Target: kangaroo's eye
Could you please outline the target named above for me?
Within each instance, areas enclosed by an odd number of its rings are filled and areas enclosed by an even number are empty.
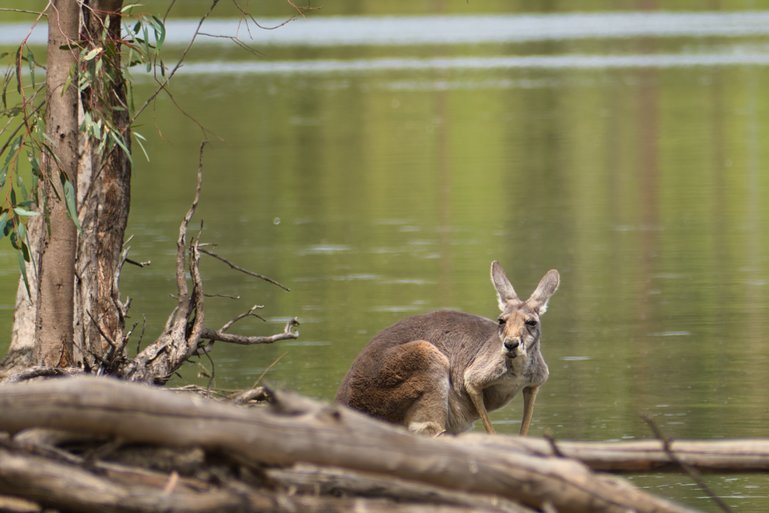
[[[525,325],[530,328],[534,328],[538,325],[538,321],[535,319],[529,319],[525,321]]]
[[[505,319],[501,318],[499,318],[498,321],[498,325],[501,327],[505,325],[506,321]]]

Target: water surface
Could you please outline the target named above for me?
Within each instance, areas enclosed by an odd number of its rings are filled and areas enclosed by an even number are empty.
[[[521,295],[529,293],[548,268],[559,268],[563,282],[543,320],[543,350],[552,374],[539,397],[532,432],[562,438],[613,440],[651,437],[641,415],[651,416],[666,436],[708,438],[766,436],[769,423],[767,315],[769,304],[769,173],[769,125],[767,13],[671,13],[526,16],[310,19],[252,39],[263,55],[238,52],[210,37],[190,56],[171,92],[144,115],[140,131],[147,137],[150,163],[137,158],[130,228],[133,258],[152,261],[150,268],[125,270],[123,292],[134,297],[131,322],[146,323],[145,341],[156,335],[172,305],[175,230],[192,196],[202,124],[209,131],[200,219],[206,220],[202,235],[221,255],[289,285],[291,293],[237,274],[216,260],[203,263],[206,283],[208,321],[215,327],[257,302],[267,323],[242,321],[239,330],[266,334],[281,329],[286,317],[299,316],[302,338],[265,347],[217,346],[213,355],[217,387],[247,387],[263,375],[271,383],[329,400],[356,353],[377,331],[405,316],[446,307],[493,317],[498,313],[487,270],[492,259],[500,260]],[[766,477],[712,476],[711,483],[737,511],[761,511],[769,507]],[[637,478],[641,485],[709,511],[717,511],[686,477],[665,475]],[[3,312],[1,327],[8,333],[16,267],[3,247]],[[517,433],[521,407],[519,400],[491,416],[501,432]],[[154,85],[137,70],[137,98],[148,95]],[[210,374],[211,362],[185,368],[184,379],[195,379],[201,369]],[[226,19],[210,31],[238,25]],[[179,22],[180,35],[190,24]]]

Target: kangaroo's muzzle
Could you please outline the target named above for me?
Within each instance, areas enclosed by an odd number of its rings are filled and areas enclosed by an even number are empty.
[[[521,342],[517,339],[507,339],[503,341],[503,345],[509,358],[515,358],[522,351],[519,349],[521,346]]]

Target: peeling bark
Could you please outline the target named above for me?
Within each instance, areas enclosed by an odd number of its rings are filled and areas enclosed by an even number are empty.
[[[120,300],[117,278],[121,264],[121,255],[130,206],[131,163],[124,149],[114,145],[105,155],[97,148],[99,142],[83,137],[78,186],[78,208],[82,231],[78,245],[76,269],[77,283],[75,301],[75,317],[74,338],[77,358],[88,368],[97,368],[101,358],[110,351],[112,345],[123,338],[125,325],[125,308]],[[122,0],[85,0],[80,38],[90,48],[104,48],[101,58],[109,63],[110,74],[95,82],[81,93],[81,111],[89,112],[92,118],[104,120],[120,134],[127,149],[131,150],[131,135],[126,81],[121,71],[120,34]]]

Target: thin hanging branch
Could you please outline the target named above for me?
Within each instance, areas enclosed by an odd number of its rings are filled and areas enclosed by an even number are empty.
[[[134,113],[129,124],[132,124],[155,99],[162,91],[167,91],[167,87],[170,82],[176,73],[181,67],[183,63],[194,44],[201,31],[201,28],[206,19],[208,19],[219,2],[219,0],[212,0],[208,10],[199,20],[196,28],[189,42],[182,52],[181,56],[174,66],[157,88]]]
[[[204,248],[200,248],[200,252],[216,259],[226,264],[231,268],[250,276],[263,280],[276,286],[286,291],[290,292],[289,288],[275,280],[262,274],[251,271],[240,266],[223,257]]]

